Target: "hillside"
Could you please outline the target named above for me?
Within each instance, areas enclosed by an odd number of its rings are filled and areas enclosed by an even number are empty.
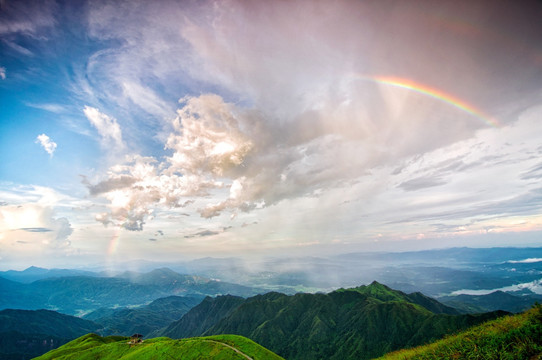
[[[35,359],[38,360],[71,360],[85,360],[95,359],[108,360],[137,359],[139,360],[173,358],[186,360],[197,359],[239,359],[243,360],[252,359],[280,360],[282,358],[254,342],[240,336],[230,335],[174,340],[167,338],[158,338],[147,340],[137,344],[129,344],[129,338],[123,337],[103,337],[93,334],[88,334]]]
[[[194,296],[170,296],[155,300],[148,305],[135,308],[98,309],[84,316],[84,319],[91,320],[103,326],[102,335],[119,335],[128,336],[134,333],[139,333],[146,337],[151,332],[162,328],[179,319],[193,307],[201,302],[202,298]]]
[[[393,350],[418,345],[439,339],[446,335],[503,315],[501,312],[478,315],[451,315],[433,312],[414,301],[421,298],[423,304],[427,305],[427,299],[418,295],[408,298],[405,293],[401,293],[375,282],[368,286],[350,289],[342,289],[326,294],[298,294],[291,296],[278,293],[269,293],[252,297],[241,301],[240,305],[225,309],[226,301],[223,297],[214,299],[209,298],[191,310],[178,321],[162,332],[163,336],[177,336],[181,334],[203,335],[234,334],[245,336],[259,343],[285,358],[292,360],[324,358],[331,359],[369,359]],[[205,326],[199,321],[193,319],[206,319],[215,318],[215,323],[208,322]],[[438,306],[436,301],[432,300],[429,307],[447,309],[444,305]]]
[[[7,309],[0,311],[0,332],[16,331],[21,333],[34,334],[47,334],[67,338],[75,338],[87,333],[100,330],[100,325],[90,321],[48,310],[17,310]]]
[[[538,305],[523,313],[512,316],[508,316],[488,322],[431,344],[411,349],[399,351],[385,355],[378,360],[439,359],[512,359],[517,360],[538,359],[542,358],[542,306]]]
[[[32,311],[28,310],[13,310],[9,309],[0,311],[0,359],[7,360],[15,360],[28,359],[37,356],[68,342],[73,339],[88,333],[98,331],[102,326],[90,321],[58,313],[53,311],[43,310]]]
[[[230,295],[226,295],[215,298],[207,297],[196,307],[195,311],[190,311],[179,320],[172,323],[164,329],[151,333],[151,336],[167,336],[173,338],[184,338],[202,335],[208,329],[217,323],[221,319],[228,315],[246,300],[240,297]]]

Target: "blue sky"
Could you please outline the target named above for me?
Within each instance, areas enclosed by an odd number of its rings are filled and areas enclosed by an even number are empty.
[[[281,1],[248,3],[241,1],[84,1],[2,1],[0,9],[0,268],[24,268],[28,266],[83,266],[93,263],[109,265],[132,259],[169,260],[207,256],[321,255],[351,251],[400,250],[461,246],[538,246],[542,227],[542,123],[542,31],[540,2],[455,2]]]

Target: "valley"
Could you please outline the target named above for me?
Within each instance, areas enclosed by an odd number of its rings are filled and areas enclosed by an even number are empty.
[[[165,264],[149,271],[120,270],[114,273],[83,270],[29,268],[24,271],[7,271],[0,273],[0,316],[2,320],[0,350],[3,359],[30,359],[86,334],[93,333],[107,338],[92,340],[105,343],[123,341],[116,339],[140,333],[148,344],[150,339],[184,339],[235,334],[252,340],[285,359],[371,359],[393,351],[423,345],[494,319],[527,310],[541,298],[536,285],[542,269],[542,262],[530,260],[540,256],[541,249],[473,249],[461,248],[426,252],[366,254],[348,254],[336,257],[291,259],[287,262],[269,258],[255,266],[255,260],[226,259],[206,259],[191,263]],[[464,289],[489,290],[480,294],[464,293]],[[509,286],[511,291],[489,291]],[[311,292],[294,291],[299,288],[315,290]],[[365,282],[370,276],[379,279]],[[358,281],[356,286],[340,286],[353,283]],[[158,346],[171,347],[165,343]]]

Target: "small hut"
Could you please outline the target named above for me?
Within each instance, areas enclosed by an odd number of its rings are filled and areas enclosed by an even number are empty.
[[[141,343],[142,341],[143,335],[137,333],[132,335],[131,335],[129,343],[133,345],[134,344]]]

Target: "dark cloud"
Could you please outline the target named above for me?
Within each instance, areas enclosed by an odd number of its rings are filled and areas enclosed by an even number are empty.
[[[88,189],[89,189],[90,195],[94,195],[93,196],[112,191],[129,187],[135,183],[137,179],[131,176],[125,175],[121,175],[121,176],[103,181],[95,185],[86,184]]]
[[[522,180],[541,179],[542,177],[542,163],[539,164],[533,167],[528,171],[522,174],[521,177]]]
[[[20,228],[19,230],[27,231],[28,232],[50,232],[54,230],[46,228],[40,227],[35,227],[33,228]]]
[[[413,179],[404,182],[397,186],[406,191],[416,191],[421,189],[439,186],[446,184],[446,181],[445,181],[439,177],[421,177]]]
[[[220,232],[209,230],[202,230],[204,231],[196,232],[196,233],[184,236],[186,238],[204,237],[216,235],[220,233]]]
[[[157,240],[156,238],[150,238],[147,240],[154,242],[158,241]]]

